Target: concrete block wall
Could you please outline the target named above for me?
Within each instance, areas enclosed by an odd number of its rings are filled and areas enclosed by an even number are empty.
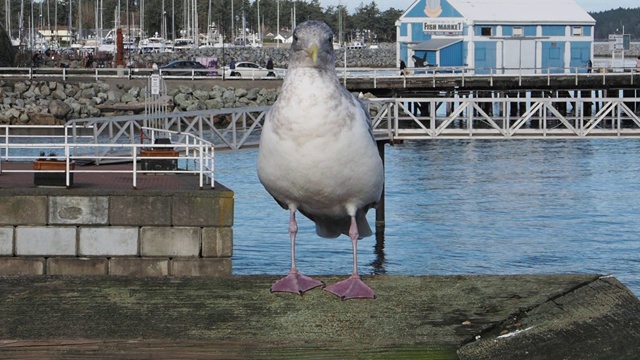
[[[118,275],[141,276],[227,276],[231,274],[231,260],[233,245],[233,192],[220,185],[220,189],[171,192],[155,191],[84,192],[78,189],[33,189],[29,192],[0,191],[0,275]]]

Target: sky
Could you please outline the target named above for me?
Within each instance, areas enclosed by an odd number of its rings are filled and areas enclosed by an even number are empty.
[[[596,12],[620,8],[635,8],[640,7],[640,4],[638,0],[576,0],[578,4],[582,6],[587,12]],[[336,6],[340,4],[346,4],[351,13],[361,4],[369,5],[373,0],[319,0],[320,4],[325,7],[328,6]],[[374,0],[382,12],[392,7],[401,10],[406,10],[415,0]]]

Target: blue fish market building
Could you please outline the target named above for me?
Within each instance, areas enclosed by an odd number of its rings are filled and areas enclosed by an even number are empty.
[[[595,20],[573,0],[417,0],[407,9],[396,23],[397,31],[397,62],[404,61],[409,68],[418,65],[446,67],[469,67],[477,74],[496,73],[559,73],[586,72],[588,60],[592,59]]]

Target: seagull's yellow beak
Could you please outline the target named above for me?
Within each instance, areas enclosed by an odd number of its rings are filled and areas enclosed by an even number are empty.
[[[314,43],[312,46],[307,49],[305,49],[305,51],[314,64],[317,62],[318,56],[318,48],[317,44]]]

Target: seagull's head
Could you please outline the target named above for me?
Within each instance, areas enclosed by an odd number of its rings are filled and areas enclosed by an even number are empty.
[[[321,21],[311,20],[302,23],[295,28],[293,35],[293,41],[291,47],[291,60],[288,68],[303,67],[310,67],[322,70],[335,70],[335,63],[333,45],[333,33],[327,24]]]

